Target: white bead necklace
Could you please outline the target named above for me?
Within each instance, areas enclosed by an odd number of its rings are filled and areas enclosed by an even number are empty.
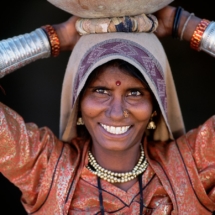
[[[89,165],[86,166],[92,173],[105,180],[111,183],[122,183],[130,181],[134,179],[139,175],[143,173],[146,169],[148,165],[148,163],[145,157],[144,152],[142,145],[141,146],[141,154],[140,158],[138,162],[135,166],[132,171],[124,173],[119,173],[113,172],[102,167],[97,163],[94,157],[90,151],[88,153],[88,157]]]

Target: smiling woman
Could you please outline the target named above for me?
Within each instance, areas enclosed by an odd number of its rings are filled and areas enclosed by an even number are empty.
[[[82,116],[86,127],[92,139],[93,144],[91,150],[96,157],[98,163],[105,168],[115,172],[128,172],[135,166],[140,156],[140,146],[143,140],[143,136],[153,111],[153,102],[152,95],[147,85],[142,82],[125,70],[120,68],[120,64],[126,64],[122,61],[113,61],[100,67],[95,80],[91,80],[85,88],[80,103]],[[122,185],[126,191],[136,180],[134,177],[132,183]],[[120,87],[116,85],[118,79],[121,83]],[[107,160],[113,160],[110,163],[103,162]],[[113,159],[113,154],[119,158]],[[115,186],[123,187],[119,184]],[[125,110],[128,112],[125,115]]]
[[[173,207],[167,193],[163,188],[152,167],[152,157],[148,155],[148,145],[157,142],[170,140],[183,132],[183,123],[169,66],[163,49],[160,43],[154,35],[142,34],[133,34],[115,33],[117,34],[89,35],[81,37],[74,49],[68,65],[63,84],[61,114],[61,127],[63,140],[67,141],[78,135],[79,131],[83,135],[83,129],[87,129],[89,135],[83,146],[83,167],[79,166],[81,170],[71,205],[70,210],[72,214],[81,211],[87,211],[92,214],[118,211],[121,214],[128,213],[137,215],[141,211],[150,213],[155,212],[171,211]],[[77,113],[84,123],[76,128]],[[148,126],[151,122],[156,123],[156,130],[150,131]],[[140,203],[144,195],[144,205]],[[90,191],[90,196],[83,190]],[[167,95],[173,99],[167,100]],[[157,198],[150,198],[155,194]],[[153,207],[156,203],[160,207]],[[81,204],[88,201],[86,205]],[[171,90],[167,90],[171,85]],[[166,111],[167,107],[169,116]]]
[[[184,134],[184,125],[169,64],[163,47],[156,36],[166,36],[174,32],[174,37],[179,35],[184,39],[192,42],[193,47],[198,50],[202,49],[213,55],[215,51],[208,45],[215,40],[215,23],[203,20],[179,8],[167,7],[155,13],[159,21],[159,27],[155,33],[123,32],[85,35],[80,38],[75,28],[77,17],[70,18],[67,22],[54,26],[46,26],[24,35],[6,40],[0,42],[0,76],[3,76],[26,64],[43,57],[56,56],[61,51],[73,49],[66,71],[63,84],[61,105],[60,138],[56,138],[52,131],[46,127],[40,128],[34,123],[25,123],[22,117],[0,102],[0,172],[21,190],[22,194],[21,201],[28,214],[42,215],[111,214],[198,214],[211,215],[215,210],[215,155],[215,134],[214,130],[215,118],[211,118],[198,128]],[[126,24],[132,20],[126,18],[119,29],[126,30]],[[153,30],[155,17],[147,16]],[[199,35],[204,35],[199,42]]]

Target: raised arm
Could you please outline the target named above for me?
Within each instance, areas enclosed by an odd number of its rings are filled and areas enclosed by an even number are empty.
[[[52,56],[56,57],[62,51],[71,51],[76,43],[80,37],[75,28],[75,23],[78,18],[74,16],[70,18],[70,19],[63,23],[58,24],[51,26],[49,25],[41,27],[30,33],[0,41],[0,78],[11,72],[19,68],[36,60]]]
[[[172,36],[173,38],[177,38],[181,40],[189,41],[191,48],[192,48],[198,51],[204,51],[211,55],[215,57],[215,46],[213,45],[215,41],[215,23],[206,19],[202,19],[189,12],[185,10],[180,7],[176,8],[174,7],[168,6],[155,13],[155,14],[158,19],[159,25],[156,32],[155,32],[158,37]]]

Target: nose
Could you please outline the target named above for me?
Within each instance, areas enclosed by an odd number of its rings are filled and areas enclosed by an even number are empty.
[[[106,112],[107,117],[111,118],[114,121],[118,121],[123,119],[124,118],[123,111],[127,108],[124,108],[125,105],[122,97],[118,97],[113,98],[109,105],[109,106]]]

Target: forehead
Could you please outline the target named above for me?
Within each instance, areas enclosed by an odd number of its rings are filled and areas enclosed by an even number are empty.
[[[116,85],[116,82],[120,80],[121,84],[126,85],[124,84],[131,85],[136,86],[136,85],[140,86],[144,86],[144,84],[139,80],[135,77],[128,73],[126,70],[118,68],[119,67],[113,66],[109,66],[99,71],[94,77],[89,84],[91,85],[94,84],[99,84],[112,85],[112,84]]]

